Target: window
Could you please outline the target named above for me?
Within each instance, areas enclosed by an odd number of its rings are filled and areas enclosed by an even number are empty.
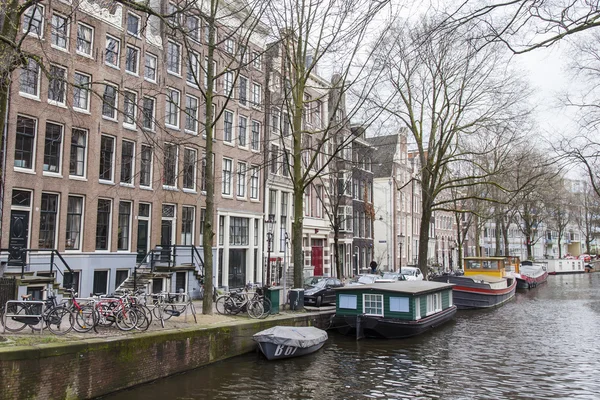
[[[180,94],[177,90],[171,89],[167,89],[166,109],[165,116],[165,124],[175,128],[179,128],[179,114]]]
[[[62,67],[53,65],[50,68],[49,75],[48,98],[49,102],[58,104],[65,105],[65,90],[66,84],[65,80],[66,76],[66,69]]]
[[[409,298],[403,297],[390,297],[389,299],[389,303],[390,311],[393,312],[410,312],[409,302]]]
[[[61,15],[57,14],[53,14],[51,22],[51,44],[56,47],[67,50],[68,36],[68,19]]]
[[[188,57],[188,66],[186,76],[186,81],[196,87],[199,80],[199,70],[200,72],[199,56],[193,52],[189,52]]]
[[[231,195],[231,184],[232,168],[233,160],[224,158],[223,161],[223,165],[222,188],[222,194],[227,195]]]
[[[63,126],[48,122],[46,124],[45,144],[44,149],[44,158],[43,171],[56,173],[60,173],[60,165],[62,141]]]
[[[213,91],[217,91],[217,76],[216,78],[217,72],[217,62],[213,61],[212,81],[213,85]],[[209,58],[205,57],[205,69],[204,82],[205,88],[208,88],[208,77],[209,73],[208,68],[208,59]]]
[[[156,82],[157,72],[157,58],[156,56],[146,52],[145,57],[145,63],[144,78],[149,81]]]
[[[69,196],[68,200],[66,226],[66,235],[65,250],[79,250],[81,241],[82,216],[83,206],[83,197]]]
[[[110,136],[102,135],[101,138],[100,154],[99,177],[100,180],[108,181],[112,182],[113,178],[113,171],[114,153],[115,139]]]
[[[182,206],[182,216],[181,239],[181,245],[193,245],[194,227],[195,207],[189,206]]]
[[[271,112],[271,131],[275,133],[278,133],[280,128],[280,117],[279,110],[273,108]]]
[[[166,186],[175,187],[177,178],[177,146],[173,144],[166,143],[164,149],[164,166],[163,185]]]
[[[224,142],[232,143],[233,141],[233,114],[231,111],[225,110],[224,113],[224,136],[223,138]]]
[[[286,230],[287,226],[288,204],[288,198],[289,194],[286,192],[281,192],[280,227],[280,251],[285,251],[286,243]]]
[[[54,194],[42,193],[40,212],[39,241],[38,248],[43,249],[53,249],[57,246],[55,246],[58,209],[58,195]]]
[[[224,78],[224,92],[225,96],[229,97],[233,97],[233,85],[234,77],[233,72],[229,71],[225,73]]]
[[[183,188],[186,189],[195,190],[196,186],[196,173],[197,155],[197,151],[193,149],[186,148],[184,149],[183,172]]]
[[[274,145],[271,145],[271,149],[270,156],[271,154],[270,161],[270,173],[273,174],[277,174],[278,166],[278,147]]]
[[[253,52],[253,67],[260,71],[262,68],[262,57],[260,53],[258,52]]]
[[[78,22],[77,26],[77,30],[76,51],[81,54],[88,56],[92,56],[93,40],[93,28],[87,25]]]
[[[283,132],[283,136],[286,137],[290,135],[291,128],[290,130],[290,128],[291,126],[289,118],[289,114],[285,113],[283,115],[283,124],[282,128]]]
[[[91,79],[90,76],[83,74],[79,72],[75,72],[74,76],[73,95],[73,108],[86,111],[89,111],[90,83]]]
[[[247,145],[247,118],[243,116],[239,116],[238,137],[238,142],[239,146],[243,146],[242,147]]]
[[[15,147],[14,167],[29,169],[33,169],[34,148],[37,126],[37,121],[33,119],[22,116],[17,116]]]
[[[357,296],[355,295],[341,294],[339,296],[339,308],[348,309],[356,309],[357,307]]]
[[[129,276],[129,270],[116,270],[115,277],[115,291]]]
[[[197,133],[198,125],[198,100],[195,96],[186,95],[185,123],[185,130],[191,132],[195,134]]]
[[[187,16],[186,19],[186,27],[188,36],[192,39],[196,41],[200,41],[200,28],[199,19],[195,16]]]
[[[258,199],[259,197],[259,171],[257,166],[252,166],[250,180],[250,198],[253,199]]]
[[[167,48],[167,57],[166,61],[167,65],[167,71],[174,74],[179,75],[180,73],[181,46],[180,45],[170,41],[168,41]]]
[[[155,115],[154,117],[155,109],[155,99],[150,97],[144,97],[142,105],[142,127],[149,130],[153,131],[154,127]]]
[[[234,40],[231,38],[227,38],[225,41],[225,51],[230,54],[233,54],[234,52],[235,47],[234,46]]]
[[[84,129],[73,128],[71,138],[70,158],[69,169],[69,174],[72,176],[77,176],[81,177],[85,176],[87,131],[83,130]]]
[[[136,93],[127,91],[126,90],[123,96],[124,98],[124,110],[123,108],[124,119],[123,123],[126,125],[134,126],[136,119],[137,97]]]
[[[441,293],[433,293],[435,294],[431,294],[427,295],[427,315],[442,311]]]
[[[202,243],[202,237],[204,233],[204,226],[206,214],[206,209],[202,208],[201,207],[200,216],[200,220],[199,233],[200,239],[201,237],[200,243]]]
[[[259,151],[260,149],[260,122],[253,120],[252,123],[252,132],[251,145],[251,149],[254,150]]]
[[[121,183],[128,184],[133,184],[134,166],[134,147],[135,149],[134,142],[122,140],[121,163],[121,174],[120,179]]]
[[[247,77],[239,76],[239,87],[238,91],[239,101],[240,105],[247,105],[247,93],[248,81]]]
[[[126,60],[125,69],[126,71],[136,75],[138,74],[139,56],[140,51],[138,48],[131,46],[126,46]]]
[[[39,96],[39,81],[40,77],[39,72],[40,68],[36,61],[32,59],[28,59],[25,67],[21,68],[20,80],[20,84],[19,93],[29,95],[38,98]]]
[[[106,39],[105,60],[106,64],[114,67],[119,68],[120,45],[120,41],[117,39],[107,35]]]
[[[229,244],[235,246],[247,246],[249,243],[249,218],[234,217],[230,217],[230,227]]]
[[[112,208],[111,201],[106,199],[99,199],[97,209],[96,234],[96,250],[109,250],[110,236],[110,228],[111,214]]]
[[[117,246],[117,250],[129,250],[131,217],[131,202],[125,201],[121,201],[119,204],[118,229]]]
[[[152,148],[146,145],[142,145],[140,165],[140,186],[151,187],[152,171]]]
[[[141,21],[140,17],[136,15],[131,13],[127,13],[127,33],[134,36],[139,37],[140,35],[140,21]]]
[[[238,162],[237,183],[237,196],[240,197],[246,197],[246,180],[247,164],[243,162]]]
[[[363,294],[363,310],[364,314],[371,315],[383,316],[383,295],[375,294]]]
[[[117,88],[114,86],[109,84],[105,84],[105,87],[103,95],[102,115],[107,118],[115,120],[117,119],[117,112],[116,108],[117,102]]]
[[[43,37],[44,7],[40,5],[35,5],[30,7],[25,11],[23,25],[23,32],[32,34]]]
[[[253,106],[259,107],[261,105],[262,89],[260,84],[254,83],[252,85],[252,100]]]

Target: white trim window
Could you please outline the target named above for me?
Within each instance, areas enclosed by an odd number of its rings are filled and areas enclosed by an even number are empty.
[[[167,47],[167,58],[166,60],[167,72],[176,75],[180,75],[181,69],[181,46],[174,42],[168,40]]]
[[[155,127],[155,99],[151,97],[144,97],[142,101],[142,127],[147,130],[154,131]]]
[[[20,169],[25,169],[33,171],[35,158],[36,146],[35,147],[38,121],[35,119],[20,115],[18,115],[17,118],[16,127],[14,161],[14,167]]]
[[[179,129],[179,121],[180,99],[180,92],[176,90],[171,88],[167,88],[166,100],[165,105],[166,108],[165,113],[165,125],[172,128]]]
[[[35,60],[30,58],[27,62],[26,66],[21,68],[20,72],[19,87],[19,93],[25,97],[39,99],[40,90],[40,67]]]
[[[180,243],[183,245],[193,245],[194,232],[195,222],[195,206],[182,206],[181,220],[182,222],[181,226],[181,230]]]
[[[225,40],[225,52],[227,52],[229,54],[234,54],[235,48],[235,43],[233,38],[230,37]]]
[[[223,141],[226,143],[232,144],[234,135],[233,128],[233,124],[234,116],[233,112],[232,112],[228,110],[224,110],[224,114]]]
[[[54,13],[51,20],[51,45],[56,48],[67,50],[68,41],[69,35],[69,25],[68,18],[62,15]]]
[[[68,196],[66,224],[65,250],[80,250],[83,218],[83,210],[84,198],[80,196]]]
[[[178,164],[178,146],[174,144],[169,143],[165,143],[164,148],[164,159],[163,166],[164,164],[163,179],[163,187],[172,188],[176,188],[177,184]]]
[[[254,68],[261,72],[262,68],[262,55],[258,52],[254,51],[256,52],[253,52],[253,64]]]
[[[252,133],[251,142],[251,149],[255,151],[260,151],[260,131],[261,126],[259,121],[253,120],[252,121],[252,128],[251,135]]]
[[[234,96],[234,76],[233,72],[229,71],[227,71],[224,75],[224,95],[227,97],[233,98]]]
[[[259,176],[259,170],[258,166],[252,166],[251,168],[250,185],[250,198],[255,200],[259,199],[259,191],[260,187]]]
[[[239,79],[238,88],[238,92],[239,104],[243,106],[247,106],[248,94],[248,79],[245,77],[240,75],[238,79]]]
[[[262,103],[262,87],[261,85],[257,83],[253,83],[252,86],[252,105],[255,107],[260,107]]]
[[[117,250],[122,251],[128,251],[130,248],[131,226],[131,220],[132,202],[128,201],[119,201],[118,227],[117,246]]]
[[[71,137],[70,153],[69,172],[69,176],[84,177],[86,173],[87,135],[87,130],[79,128],[72,128]]]
[[[90,105],[89,102],[90,96],[91,76],[76,71],[74,74],[73,93],[73,110],[80,111],[89,112]]]
[[[93,43],[94,33],[94,28],[88,25],[78,22],[77,27],[76,52],[82,55],[90,57],[92,56]]]
[[[46,122],[46,126],[44,146],[44,150],[43,171],[55,174],[60,174],[62,162],[61,163],[63,135],[63,127],[62,125],[50,122]]]
[[[67,72],[66,68],[59,66],[55,65],[51,65],[49,73],[48,92],[48,102],[55,105],[66,106],[66,82]]]
[[[233,160],[225,158],[223,158],[222,171],[222,194],[226,196],[230,196],[232,194],[231,190],[231,186],[233,166]]]
[[[157,76],[157,56],[146,52],[145,56],[145,60],[144,79],[151,82],[156,82]]]
[[[196,191],[196,181],[197,159],[197,150],[189,148],[184,148],[183,171],[183,188],[192,191]]]
[[[194,52],[188,52],[188,63],[186,75],[186,82],[195,87],[197,87],[197,82],[201,79],[199,74],[200,70],[200,59],[198,54]]]
[[[243,116],[240,115],[238,119],[238,145],[241,147],[246,147],[247,145],[247,129],[248,121],[247,117]]]
[[[140,28],[141,24],[141,19],[139,16],[129,12],[128,11],[126,21],[126,25],[127,33],[131,35],[139,38],[141,32]]]
[[[364,293],[363,296],[363,313],[366,315],[383,316],[384,314],[383,299],[383,295],[379,294],[368,294]]]
[[[246,190],[247,168],[247,164],[244,162],[239,162],[238,160],[237,181],[237,196],[241,198],[245,198],[246,196]]]
[[[130,91],[125,91],[123,95],[124,101],[124,105],[123,112],[124,116],[123,125],[129,128],[135,129],[136,118],[137,110],[137,93]]]
[[[195,16],[189,15],[187,16],[186,17],[186,30],[188,37],[197,42],[201,41],[200,40],[200,25],[199,18]]]
[[[137,76],[139,68],[139,59],[140,49],[131,45],[127,45],[126,50],[125,68],[126,72],[130,73]]]
[[[104,118],[116,121],[117,119],[117,110],[118,92],[117,87],[111,84],[106,83],[105,86],[103,96],[102,112],[103,118]]]
[[[342,309],[353,309],[353,310],[357,309],[357,295],[343,294],[339,294],[339,308]]]
[[[120,47],[120,40],[109,35],[107,35],[106,38],[105,59],[105,63],[108,65],[119,69]]]
[[[96,231],[96,250],[110,251],[112,205],[112,201],[108,199],[99,198],[97,206]]]
[[[402,312],[406,313],[410,312],[410,299],[407,297],[390,297],[389,300],[389,307],[391,312]]]
[[[427,295],[427,314],[425,315],[429,315],[442,311],[442,306],[441,293],[435,293]]]
[[[59,194],[42,192],[40,208],[39,212],[40,216],[39,231],[38,248],[43,249],[55,249],[57,241],[56,239],[58,231],[59,199]]]
[[[199,100],[194,96],[186,95],[185,123],[184,127],[186,132],[194,134],[197,134],[198,128],[198,106]]]
[[[105,135],[101,135],[100,151],[99,168],[99,181],[104,182],[112,183],[114,178],[115,144],[116,139],[112,136]]]
[[[34,35],[39,37],[43,37],[44,27],[44,7],[38,4],[30,7],[26,10],[24,14],[23,27],[23,33]]]
[[[120,183],[129,186],[133,186],[134,181],[133,181],[135,173],[135,143],[127,140],[122,140],[121,157],[121,164]]]
[[[151,188],[152,186],[153,159],[153,150],[151,146],[147,145],[142,145],[141,149],[140,158],[140,187]]]

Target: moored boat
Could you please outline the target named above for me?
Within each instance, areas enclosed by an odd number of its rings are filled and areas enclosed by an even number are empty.
[[[548,273],[544,264],[534,263],[530,261],[523,261],[520,266],[518,273],[515,274],[515,278],[517,279],[517,288],[525,289],[529,289],[534,288],[543,283],[547,282]]]
[[[513,298],[515,294],[517,283],[513,273],[507,273],[505,267],[506,258],[501,257],[464,257],[464,275],[460,276],[452,275],[444,275],[433,278],[434,281],[451,283],[455,285],[453,289],[454,304],[460,309],[467,309],[490,308],[497,307],[502,305]]]
[[[343,334],[348,335],[354,335],[358,338],[369,337],[392,339],[399,339],[414,336],[434,328],[452,319],[456,312],[456,307],[453,303],[452,285],[438,282],[418,281],[401,281],[390,283],[377,283],[336,288],[336,314],[333,320],[333,327]]]
[[[568,274],[581,273],[585,272],[584,264],[584,260],[574,259],[553,259],[544,261],[547,265],[547,270],[549,275]]]
[[[327,332],[315,327],[276,326],[271,328],[261,331],[253,335],[253,340],[257,342],[260,350],[268,360],[281,359],[296,357],[312,353],[320,349],[328,338]]]

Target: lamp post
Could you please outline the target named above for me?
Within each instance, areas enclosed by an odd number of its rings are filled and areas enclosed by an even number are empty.
[[[266,276],[267,280],[266,285],[267,287],[271,285],[271,267],[270,262],[273,238],[274,234],[273,233],[275,226],[275,218],[274,214],[269,214],[268,219],[265,224],[267,231],[267,272]]]
[[[401,272],[402,266],[402,255],[403,257],[402,249],[404,237],[405,236],[401,233],[399,236],[399,268],[398,272]]]

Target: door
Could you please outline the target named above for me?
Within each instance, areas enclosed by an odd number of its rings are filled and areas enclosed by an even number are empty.
[[[8,259],[8,265],[13,265],[20,266],[26,263],[26,252],[22,252],[17,249],[27,248],[29,224],[29,211],[17,210],[12,210],[11,215],[9,244],[9,248],[16,249],[9,252]]]
[[[237,288],[244,287],[246,282],[245,278],[246,260],[246,249],[230,249],[229,254],[229,283],[228,281],[229,288]]]
[[[163,291],[163,278],[153,278],[152,281],[152,293],[159,293]]]
[[[142,262],[148,251],[148,246],[149,220],[138,220],[137,241],[137,255],[136,259],[137,263]]]
[[[187,292],[187,288],[186,281],[187,272],[183,271],[178,271],[180,272],[176,272],[175,281],[176,279],[175,291],[178,292],[182,291],[183,293]]]
[[[314,266],[314,271],[313,275],[316,276],[322,276],[323,274],[323,247],[319,247],[313,246],[312,249],[312,255],[311,260],[313,268]]]
[[[93,293],[96,294],[107,294],[108,280],[108,271],[94,271],[93,289]]]
[[[161,229],[161,247],[164,249],[161,253],[161,262],[169,262],[170,260],[172,242],[173,226],[173,221],[169,220],[162,220]]]

